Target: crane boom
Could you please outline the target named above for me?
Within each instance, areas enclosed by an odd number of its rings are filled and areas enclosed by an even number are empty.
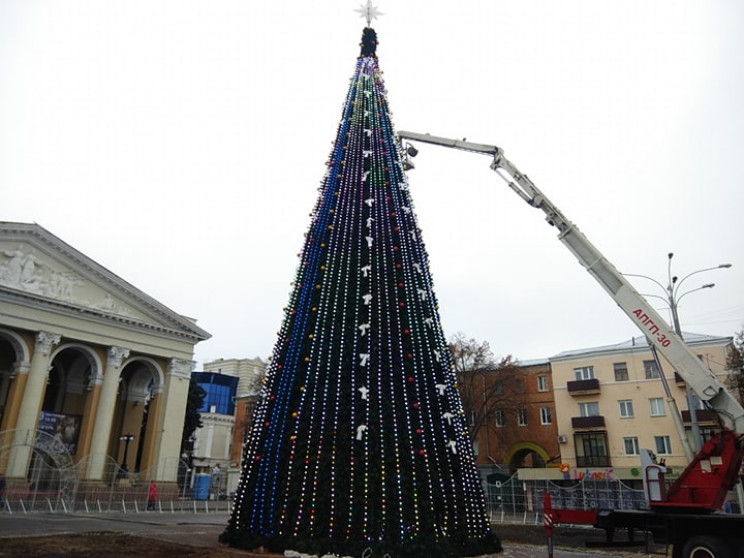
[[[496,146],[440,137],[412,132],[400,131],[397,135],[402,139],[432,144],[490,156],[493,158],[491,167],[507,184],[518,195],[528,204],[544,212],[548,223],[559,230],[558,238],[601,285],[700,398],[706,401],[718,414],[724,427],[731,430],[740,436],[744,434],[744,409],[739,403],[701,362],[695,354],[646,300],[585,236],[541,191],[504,156],[502,149]]]

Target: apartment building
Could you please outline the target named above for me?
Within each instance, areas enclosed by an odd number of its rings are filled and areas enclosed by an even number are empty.
[[[603,478],[608,476],[630,480],[640,480],[640,449],[648,448],[675,470],[680,471],[687,463],[680,434],[675,426],[662,381],[662,374],[682,416],[687,438],[693,443],[693,425],[705,440],[716,428],[715,413],[703,408],[699,399],[693,395],[688,400],[685,382],[659,353],[659,367],[644,336],[607,346],[566,351],[550,358],[557,419],[558,437],[561,442],[561,470],[566,477],[577,478],[587,475]],[[684,333],[684,339],[705,365],[725,385],[729,372],[726,365],[728,353],[733,349],[733,338]],[[689,408],[696,409],[693,422]]]
[[[468,415],[471,434],[474,440],[476,463],[483,479],[506,478],[519,468],[544,469],[554,467],[556,471],[560,463],[560,453],[557,435],[556,416],[550,365],[548,359],[518,362],[514,367],[469,373],[470,381],[459,381],[459,387],[465,411]]]

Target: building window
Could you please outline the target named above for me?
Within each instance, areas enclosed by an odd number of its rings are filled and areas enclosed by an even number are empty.
[[[594,379],[594,366],[586,366],[584,367],[580,367],[574,368],[575,379],[578,381]]]
[[[665,416],[665,411],[664,402],[662,398],[649,398],[650,410],[650,414],[652,417],[659,416]]]
[[[493,390],[496,395],[502,395],[504,391],[504,384],[503,380],[497,380],[494,384]]]
[[[625,455],[629,455],[632,456],[639,455],[640,452],[639,449],[638,437],[623,437],[624,449]]]
[[[630,418],[634,416],[633,405],[632,400],[620,400],[618,401],[620,417],[623,418]]]
[[[521,426],[527,426],[528,422],[527,409],[523,408],[519,408],[517,411],[518,425]]]
[[[545,375],[541,375],[537,377],[537,388],[538,392],[547,392],[549,389],[548,378],[549,377]]]
[[[238,381],[237,377],[216,374],[204,372],[196,372],[192,374],[192,379],[206,392],[200,408],[198,409],[200,413],[213,413],[234,416],[235,412],[235,398]]]
[[[629,377],[628,375],[627,362],[619,362],[613,364],[615,379],[616,382],[624,381],[628,381]]]
[[[479,454],[479,444],[478,440],[474,440],[472,443],[473,451],[475,457],[476,455],[476,458]]]
[[[660,374],[659,373],[659,369],[657,365],[655,360],[644,360],[643,364],[645,376],[646,379],[652,379],[659,378]]]
[[[540,419],[542,425],[548,425],[552,424],[552,409],[549,407],[540,407]]]
[[[496,409],[494,415],[495,413],[495,422],[497,427],[504,427],[506,423],[505,422],[505,414],[503,409]]]
[[[593,432],[589,433],[578,433],[574,435],[574,440],[576,452],[577,467],[581,468],[586,467],[606,467],[610,466],[610,461],[607,449],[607,436],[606,432]]]
[[[579,404],[579,416],[581,417],[600,416],[599,409],[599,402],[583,402]]]
[[[654,436],[655,443],[656,447],[656,453],[659,455],[671,455],[671,442],[669,436]]]
[[[525,384],[524,379],[520,378],[516,378],[515,381],[515,391],[518,393],[524,393],[525,391]]]
[[[476,413],[473,411],[472,410],[469,414],[469,426],[473,427],[476,423]]]

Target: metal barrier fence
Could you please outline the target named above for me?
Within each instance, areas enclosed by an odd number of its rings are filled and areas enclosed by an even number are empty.
[[[211,474],[194,474],[185,461],[176,458],[162,460],[150,469],[129,472],[110,456],[87,456],[75,464],[66,446],[56,437],[45,432],[32,430],[26,431],[9,430],[0,432],[0,472],[10,470],[17,459],[28,461],[25,475],[21,478],[2,477],[0,481],[0,513],[58,512],[65,513],[82,511],[91,512],[113,511],[126,513],[142,511],[226,511],[230,504],[226,496],[226,475],[224,471]],[[162,476],[176,480],[157,486],[157,495],[153,498],[149,497],[152,480]],[[200,491],[196,492],[197,480],[199,485]],[[99,479],[87,482],[89,478]]]
[[[73,470],[57,471],[57,478],[65,480],[47,490],[41,485],[28,490],[8,489],[0,498],[0,512],[9,514],[39,512],[64,513],[102,513],[106,512],[129,513],[225,513],[230,511],[233,502],[222,492],[211,492],[200,498],[194,498],[195,491],[188,476],[179,477],[179,483],[160,493],[154,502],[149,502],[150,489],[149,470],[122,476],[116,462],[108,463],[107,484],[94,487],[79,488],[78,482],[69,480],[84,478],[84,463],[76,465]],[[631,510],[647,509],[644,490],[633,488],[618,480],[590,479],[558,481],[538,480],[519,480],[516,474],[501,482],[485,484],[487,510],[492,523],[541,524],[545,493],[550,493],[553,507],[559,509],[597,510],[602,509]],[[726,513],[740,513],[739,505],[733,506]]]
[[[6,492],[2,511],[10,513],[50,512],[57,513],[102,513],[106,512],[133,513],[155,512],[164,513],[188,512],[197,513],[209,513],[228,512],[232,504],[231,500],[220,494],[209,494],[206,498],[194,499],[186,478],[178,493],[161,494],[154,502],[149,502],[149,484],[147,471],[124,478],[113,478],[109,485],[93,489],[89,488],[66,494],[59,491]],[[586,479],[578,481],[520,481],[516,474],[501,483],[485,485],[487,509],[492,523],[542,524],[544,493],[550,492],[554,508],[591,510],[600,509],[644,509],[646,505],[643,491],[629,487],[621,481]]]
[[[550,493],[554,508],[589,510],[602,509],[646,509],[644,490],[635,489],[618,480],[598,479],[566,480],[558,482],[546,480],[519,480],[516,474],[505,481],[493,484],[489,483],[485,485],[487,509],[492,523],[510,523],[541,524],[545,492]]]
[[[0,514],[5,513],[10,515],[36,513],[122,513],[127,514],[150,513],[192,513],[196,514],[229,513],[233,502],[224,500],[196,500],[192,499],[160,500],[150,503],[147,498],[126,497],[114,500],[96,500],[68,501],[56,494],[54,495],[33,495],[26,497],[3,498],[0,508]]]

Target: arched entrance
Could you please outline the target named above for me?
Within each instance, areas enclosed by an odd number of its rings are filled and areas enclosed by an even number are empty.
[[[89,399],[95,379],[100,375],[101,365],[99,358],[92,349],[83,345],[68,344],[60,347],[53,354],[38,424],[38,430],[53,436],[64,444],[70,455],[77,456],[79,448],[84,454],[86,449],[79,446],[83,442],[81,433],[85,430],[92,419],[86,411],[89,407]]]
[[[154,411],[155,396],[162,391],[163,381],[162,372],[157,364],[147,359],[134,359],[124,365],[120,376],[119,389],[114,417],[109,454],[115,457],[120,469],[119,476],[126,476],[131,473],[139,473],[149,468],[153,459],[153,440],[156,433],[156,419]]]
[[[550,459],[548,453],[538,444],[531,442],[521,442],[511,446],[504,456],[504,460],[509,466],[510,471],[514,471],[520,468],[545,468]]]

